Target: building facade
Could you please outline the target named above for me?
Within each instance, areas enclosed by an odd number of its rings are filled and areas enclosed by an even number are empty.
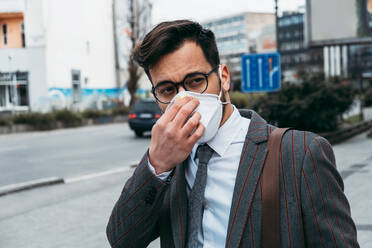
[[[115,65],[115,42],[113,0],[0,0],[0,111],[13,111],[23,110],[46,111],[54,108],[69,107],[73,105],[80,109],[88,107],[101,99],[116,97],[120,94],[120,82],[117,77]]]
[[[299,74],[305,67],[307,72],[318,72],[323,70],[323,50],[319,48],[308,48],[306,43],[304,30],[305,24],[304,13],[296,12],[283,12],[282,16],[278,17],[278,47],[281,57],[281,64],[283,79],[284,81],[295,82],[299,81]]]
[[[319,0],[306,0],[306,33],[306,42],[309,47],[322,49],[323,53],[323,70],[326,77],[337,77],[357,79],[364,78],[372,78],[371,52],[372,42],[372,12],[370,0],[329,0],[325,1]]]
[[[239,14],[211,20],[207,21],[202,24],[205,28],[211,29],[215,33],[217,45],[220,53],[221,63],[224,63],[228,65],[231,73],[231,78],[235,89],[239,89],[241,80],[241,55],[248,53],[262,53],[276,51],[275,30],[275,15],[272,13],[263,13],[245,12]]]

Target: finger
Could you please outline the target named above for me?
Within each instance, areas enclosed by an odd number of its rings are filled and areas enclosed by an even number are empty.
[[[194,98],[193,99],[182,106],[177,113],[173,120],[174,123],[177,127],[182,128],[194,110],[198,107],[200,101]]]
[[[191,144],[191,145],[195,145],[195,144],[202,136],[204,134],[205,128],[203,124],[199,123],[198,127],[196,129],[193,134],[189,137],[188,142],[192,143]]]
[[[193,114],[189,120],[188,119],[182,129],[183,134],[187,137],[190,137],[188,136],[192,135],[193,131],[195,131],[198,126],[200,122],[201,117],[200,113],[196,112]]]
[[[176,99],[173,104],[162,116],[161,121],[165,122],[166,123],[171,122],[175,117],[180,109],[187,103],[192,100],[192,97],[186,96],[185,97],[181,97]]]

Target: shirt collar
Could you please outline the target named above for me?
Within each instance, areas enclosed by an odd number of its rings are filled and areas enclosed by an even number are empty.
[[[233,104],[233,111],[231,115],[223,125],[219,128],[217,133],[215,137],[207,143],[219,156],[223,156],[226,151],[231,144],[236,138],[240,131],[240,119],[242,118],[239,112]]]

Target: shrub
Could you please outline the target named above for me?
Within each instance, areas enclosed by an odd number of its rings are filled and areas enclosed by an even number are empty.
[[[234,91],[229,93],[231,102],[234,105],[239,109],[250,108],[252,107],[254,102],[261,97],[265,95],[264,93],[255,93],[251,95],[250,94]]]
[[[258,112],[271,123],[283,127],[293,127],[302,130],[308,130],[316,132],[323,132],[334,131],[338,129],[338,118],[352,105],[355,95],[355,93],[350,83],[338,79],[334,79],[328,82],[318,75],[303,78],[303,83],[299,84],[293,84],[283,83],[280,91],[275,93],[271,93],[266,96],[260,98],[254,105],[254,109]]]
[[[129,107],[125,106],[119,106],[115,108],[113,108],[111,112],[113,116],[124,115],[128,115],[130,110]]]
[[[361,115],[359,114],[355,114],[357,115],[354,115],[344,119],[344,123],[346,123],[352,125],[359,124],[357,123],[363,122],[363,119]]]
[[[18,124],[27,124],[39,130],[48,130],[52,129],[56,127],[56,120],[54,115],[50,113],[45,114],[36,112],[27,112],[29,113],[24,113],[18,114],[13,117],[13,123]]]
[[[79,126],[81,125],[83,120],[81,116],[78,114],[68,110],[69,109],[66,109],[62,110],[58,110],[54,112],[55,119],[60,122],[66,127],[74,127]]]
[[[367,107],[372,107],[372,86],[370,86],[367,90],[364,96],[364,106]]]
[[[91,110],[86,110],[82,112],[82,115],[84,118],[97,119],[101,117],[105,117],[110,115],[111,114],[107,111],[100,110],[96,110],[90,109]]]
[[[10,126],[12,122],[11,121],[10,119],[6,118],[0,118],[0,126]]]

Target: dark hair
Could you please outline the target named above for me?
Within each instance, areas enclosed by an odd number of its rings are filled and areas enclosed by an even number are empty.
[[[176,50],[186,41],[193,41],[200,46],[206,59],[212,67],[217,66],[220,62],[219,55],[214,34],[211,30],[205,29],[198,23],[188,20],[178,20],[174,21],[163,22],[159,24],[148,33],[143,40],[143,41],[136,46],[133,52],[133,58],[145,71],[151,81],[151,77],[149,71],[150,67],[156,64],[163,56]]]

